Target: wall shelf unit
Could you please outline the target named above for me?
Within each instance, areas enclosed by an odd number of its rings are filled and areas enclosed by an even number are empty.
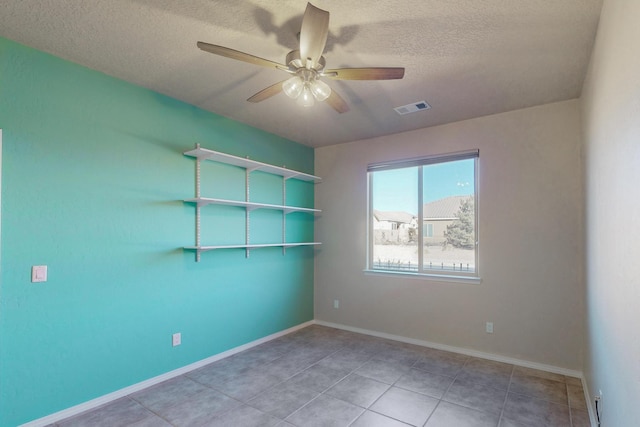
[[[282,211],[286,214],[294,212],[298,212],[317,213],[322,212],[318,209],[306,208],[281,205],[247,202],[232,200],[199,197],[201,198],[197,198],[185,199],[184,202],[190,203],[194,203],[201,207],[211,204],[244,207],[250,211],[258,209],[265,209],[278,210]]]
[[[274,247],[281,247],[284,255],[286,248],[302,246],[315,246],[321,244],[317,242],[286,242],[286,218],[288,214],[296,212],[311,214],[320,213],[320,209],[292,206],[286,205],[286,180],[293,179],[310,182],[317,182],[321,180],[319,177],[289,169],[202,148],[197,143],[195,149],[184,152],[185,156],[196,157],[196,193],[194,198],[184,199],[185,203],[196,204],[196,244],[192,246],[185,246],[183,250],[196,251],[196,261],[200,261],[200,253],[218,249],[243,249],[248,258],[251,249]],[[245,244],[221,245],[202,245],[200,240],[201,220],[200,209],[209,205],[217,205],[241,207],[245,209]],[[201,196],[201,161],[211,161],[236,166],[245,169],[245,201],[205,197]],[[282,241],[277,243],[257,244],[250,243],[250,213],[258,209],[278,210],[282,212]],[[250,202],[250,179],[253,171],[259,171],[282,177],[282,205]]]

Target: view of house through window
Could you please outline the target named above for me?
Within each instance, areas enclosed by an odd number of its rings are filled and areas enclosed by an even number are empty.
[[[369,249],[369,269],[430,274],[463,275],[477,276],[476,167],[478,151],[432,157],[369,166],[370,212]]]

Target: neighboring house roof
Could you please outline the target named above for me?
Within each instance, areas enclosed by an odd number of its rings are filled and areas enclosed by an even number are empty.
[[[384,211],[374,210],[374,217],[379,221],[385,221],[410,224],[411,222],[416,216],[406,212],[398,211]]]
[[[455,219],[458,211],[462,202],[473,197],[470,195],[463,196],[452,196],[430,202],[423,205],[423,214],[425,220],[434,219]]]

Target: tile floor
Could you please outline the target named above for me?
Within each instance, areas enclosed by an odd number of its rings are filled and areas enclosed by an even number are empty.
[[[575,427],[590,426],[580,379],[457,354],[314,325],[208,365],[199,369],[120,399],[104,406],[56,423],[58,427],[109,426],[161,427],[166,426],[292,427],[323,426],[382,427],[420,426],[433,427],[540,427],[544,426]]]

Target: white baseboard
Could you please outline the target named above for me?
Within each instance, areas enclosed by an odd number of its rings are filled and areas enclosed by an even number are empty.
[[[471,356],[564,375],[581,379],[585,393],[591,425],[595,425],[595,414],[590,400],[590,396],[582,372],[524,360],[452,346],[390,334],[339,324],[318,320],[312,320],[251,342],[177,369],[80,404],[33,421],[24,424],[19,427],[43,427],[48,425],[103,405],[136,392],[184,374],[219,360],[314,324],[330,327],[416,345],[448,351]]]
[[[314,323],[320,325],[392,340],[461,354],[510,364],[523,367],[536,369],[544,371],[581,379],[588,411],[591,426],[597,427],[597,420],[592,402],[586,381],[582,372],[540,363],[534,362],[488,353],[421,340],[375,331],[319,320],[315,320]]]
[[[523,367],[536,369],[544,371],[582,379],[583,377],[582,372],[539,363],[488,353],[457,347],[416,339],[354,327],[319,320],[315,320],[315,324],[331,327],[391,340],[447,351],[499,362],[507,363]]]
[[[312,320],[301,324],[234,348],[199,361],[124,388],[97,398],[21,425],[20,427],[43,427],[67,418],[98,407],[141,390],[192,371],[206,365],[277,338],[295,331],[311,325],[316,322]]]

